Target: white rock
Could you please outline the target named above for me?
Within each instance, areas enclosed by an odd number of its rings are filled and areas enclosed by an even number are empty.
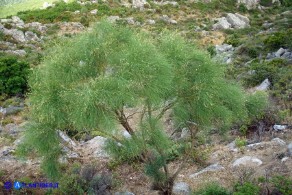
[[[128,139],[132,137],[130,133],[127,131],[123,131],[123,136]]]
[[[132,0],[132,6],[133,8],[137,8],[141,9],[139,10],[144,9],[144,5],[148,4],[147,3],[147,1],[145,0]]]
[[[229,23],[225,17],[222,17],[221,19],[220,17],[217,23],[213,25],[213,29],[216,30],[226,29],[230,29],[231,28],[231,24]]]
[[[174,184],[172,192],[173,195],[191,195],[191,189],[189,185],[187,183],[183,182],[178,182],[174,183]]]
[[[215,164],[213,164],[198,172],[194,174],[192,174],[188,177],[193,178],[194,178],[198,176],[203,173],[207,172],[211,172],[218,171],[226,168],[224,168],[224,167],[217,163]]]
[[[96,9],[92,10],[89,12],[94,15],[96,15],[98,10]]]
[[[255,157],[247,156],[243,156],[245,157],[242,157],[234,161],[232,165],[234,167],[240,166],[241,165],[246,166],[250,165],[255,166],[260,166],[262,163],[263,162],[259,159]]]
[[[239,5],[240,4],[244,4],[247,9],[249,10],[257,8],[257,7],[259,4],[259,0],[237,0],[237,4]]]
[[[286,50],[282,48],[280,48],[275,54],[276,57],[280,57],[284,54]]]
[[[59,130],[57,131],[60,137],[68,144],[72,147],[76,147],[77,145],[75,142],[64,133],[61,131]]]
[[[105,151],[104,149],[105,143],[107,140],[108,139],[100,136],[97,136],[92,139],[84,143],[83,146],[88,152],[93,154],[93,157],[98,157],[96,158],[103,157],[109,157],[109,156]]]
[[[271,84],[269,80],[267,79],[265,79],[260,85],[255,88],[257,91],[264,91],[268,90]]]
[[[281,159],[281,161],[282,163],[288,160],[289,158],[290,157],[285,157]]]
[[[246,17],[239,14],[236,14],[228,13],[226,17],[226,21],[227,19],[228,23],[230,23],[233,28],[238,29],[249,27],[249,19]]]
[[[118,16],[110,16],[106,19],[110,22],[113,23],[117,21],[118,20],[120,20],[120,17]]]
[[[147,23],[151,25],[155,24],[156,23],[155,20],[148,19],[150,20],[146,20],[146,24]]]
[[[272,141],[278,143],[280,145],[285,146],[286,144],[286,142],[279,138],[275,138],[270,141]]]
[[[164,15],[160,17],[161,20],[167,23],[172,24],[177,24],[177,21],[176,21],[172,19],[168,17],[170,16]]]
[[[53,6],[53,4],[46,2],[44,2],[43,5],[43,7],[41,8],[46,9]]]
[[[287,125],[279,125],[275,124],[273,127],[274,130],[277,131],[282,131],[286,129],[287,127]]]

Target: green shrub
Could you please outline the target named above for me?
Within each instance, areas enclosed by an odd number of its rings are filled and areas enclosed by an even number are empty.
[[[292,6],[292,1],[290,0],[280,0],[281,4],[282,5],[288,7]]]
[[[208,184],[201,189],[197,191],[194,192],[193,195],[231,195],[231,193],[225,188],[216,183],[212,183]]]
[[[51,23],[61,21],[70,21],[71,17],[71,13],[69,12],[73,12],[81,9],[81,5],[74,1],[70,3],[66,3],[62,1],[60,1],[53,7],[41,10],[32,10],[23,12],[19,12],[18,15],[20,18],[26,22],[32,22]]]
[[[260,0],[260,5],[265,6],[271,6],[273,4],[272,1],[273,0]]]
[[[16,58],[12,57],[1,57],[0,60],[0,95],[4,94],[11,95],[20,95],[25,93],[27,89],[27,78],[29,71],[29,64],[25,62],[19,61]]]
[[[260,187],[255,184],[254,184],[250,182],[246,182],[242,184],[242,185],[238,183],[235,185],[235,189],[233,195],[258,195],[260,191]]]
[[[277,191],[278,191],[283,195],[291,195],[292,193],[292,179],[288,177],[277,175],[279,176],[276,176],[272,177],[271,182]]]
[[[279,49],[281,47],[286,47],[291,48],[292,46],[292,36],[291,38],[292,29],[289,29],[285,31],[276,32],[265,39],[264,42],[265,45],[267,50],[272,51]]]
[[[235,142],[236,147],[240,148],[244,148],[242,147],[246,146],[247,142],[247,140],[243,138],[237,138],[236,137]]]

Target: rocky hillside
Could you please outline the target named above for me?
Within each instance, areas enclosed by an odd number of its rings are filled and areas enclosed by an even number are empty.
[[[12,16],[6,14],[14,12],[0,13],[6,17],[0,20],[0,185],[2,194],[12,194],[18,190],[7,187],[7,181],[18,181],[28,183],[49,181],[40,166],[42,159],[32,152],[23,157],[21,147],[23,136],[29,123],[30,109],[30,100],[26,97],[31,93],[26,81],[31,73],[41,67],[41,62],[47,58],[51,48],[75,37],[79,34],[92,31],[94,25],[104,20],[117,25],[126,26],[134,30],[147,32],[156,37],[166,30],[177,32],[189,42],[210,55],[215,62],[225,70],[225,77],[243,86],[247,93],[266,92],[269,96],[269,107],[255,120],[240,124],[233,124],[232,128],[222,133],[217,129],[212,128],[201,132],[196,136],[195,147],[191,154],[183,154],[179,146],[182,143],[193,143],[191,132],[188,128],[182,127],[175,128],[172,122],[172,115],[168,114],[163,120],[167,135],[175,144],[171,150],[173,155],[169,163],[170,170],[175,170],[184,164],[174,183],[172,193],[177,195],[198,194],[275,194],[292,195],[292,181],[292,32],[292,3],[288,0],[181,0],[174,1],[126,0],[113,1],[109,0],[81,0],[79,1],[54,1],[44,2],[40,8],[21,10]],[[59,160],[64,174],[58,181],[59,187],[55,189],[31,188],[20,188],[21,193],[32,194],[109,194],[122,195],[159,194],[149,178],[144,175],[144,164],[138,161],[130,162],[116,159],[109,155],[104,148],[109,137],[98,132],[58,131],[63,155]],[[132,126],[137,127],[139,113],[142,108],[127,108],[124,115]],[[115,134],[118,139],[130,139],[131,135],[124,129]],[[22,2],[17,1],[6,8],[10,9]],[[8,6],[8,1],[0,1],[0,6]]]

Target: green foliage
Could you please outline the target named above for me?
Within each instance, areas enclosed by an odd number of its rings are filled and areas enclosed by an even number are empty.
[[[259,84],[264,80],[267,78],[272,84],[272,85],[278,82],[281,76],[279,73],[279,71],[284,69],[286,72],[287,70],[286,66],[285,68],[286,62],[282,59],[275,59],[273,60],[268,62],[260,63],[255,63],[251,64],[250,69],[255,71],[256,72],[245,79],[245,82],[247,86],[255,86]]]
[[[279,175],[277,176],[272,177],[271,182],[276,189],[278,191],[283,195],[291,195],[292,193],[292,180],[291,178]]]
[[[61,21],[70,21],[71,15],[70,11],[71,12],[73,12],[81,9],[81,5],[79,4],[75,1],[68,3],[66,3],[62,1],[58,2],[54,5],[56,6],[41,10],[40,9],[36,10],[32,10],[28,11],[20,12],[18,14],[19,17],[26,22],[32,22],[51,23]]]
[[[261,119],[264,114],[264,112],[268,106],[268,100],[267,93],[258,91],[260,92],[257,92],[248,96],[246,103],[246,107],[248,112],[248,116],[249,120],[256,120]]]
[[[228,190],[216,183],[210,183],[208,184],[201,189],[197,191],[194,192],[193,195],[231,195],[231,194]]]
[[[120,161],[126,161],[141,160],[145,162],[145,173],[149,175],[158,189],[165,192],[170,190],[176,176],[167,172],[167,162],[173,158],[173,152],[165,148],[172,149],[173,143],[164,132],[161,119],[167,109],[173,108],[173,115],[177,124],[189,125],[189,123],[196,123],[199,131],[206,126],[226,127],[242,118],[248,117],[248,111],[246,107],[247,97],[238,85],[224,79],[224,69],[213,62],[208,54],[199,50],[176,34],[164,32],[154,38],[141,31],[135,31],[125,27],[101,22],[90,31],[59,43],[49,50],[43,62],[34,72],[30,78],[31,93],[29,97],[30,105],[30,127],[26,132],[26,144],[35,148],[38,153],[44,157],[44,170],[50,177],[56,177],[59,170],[57,160],[61,152],[59,146],[59,138],[55,129],[74,131],[98,131],[110,138],[107,148],[114,158]],[[137,128],[133,130],[129,124],[125,115],[125,108],[142,107],[143,111]],[[116,137],[115,129],[117,124],[121,124],[132,136],[128,139]]]
[[[211,56],[215,56],[216,54],[215,46],[212,45],[208,47],[207,50],[210,54]]]
[[[233,194],[236,195],[258,195],[260,191],[260,187],[253,183],[249,182],[246,182],[242,184],[237,183],[235,186],[235,189]]]
[[[282,5],[287,7],[291,7],[292,5],[292,1],[288,0],[280,0],[281,4]]]
[[[273,4],[272,1],[273,0],[260,0],[260,5],[265,6],[271,6]]]
[[[244,148],[242,147],[246,146],[247,142],[247,140],[243,138],[237,138],[236,137],[235,142],[236,147],[240,148]]]
[[[19,61],[16,58],[12,57],[1,57],[0,60],[0,93],[1,95],[5,94],[10,95],[23,94],[26,92],[27,88],[27,77],[29,73],[29,64],[25,62]]]
[[[267,37],[264,41],[265,47],[266,45],[267,50],[272,51],[279,49],[281,47],[286,47],[291,48],[292,46],[292,39],[291,37],[292,29],[287,29],[289,30],[276,32],[275,33]]]

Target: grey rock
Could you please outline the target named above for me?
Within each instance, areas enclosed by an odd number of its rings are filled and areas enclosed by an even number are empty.
[[[89,12],[94,15],[96,15],[98,10],[96,9],[92,10]]]
[[[215,30],[230,29],[232,27],[230,23],[229,23],[225,17],[221,17],[223,18],[219,18],[217,23],[213,25],[213,29]]]
[[[186,140],[190,138],[191,137],[191,133],[188,128],[183,128],[181,134],[180,139],[182,140]]]
[[[132,137],[131,134],[130,135],[128,131],[123,131],[122,133],[123,137],[126,137],[124,138],[128,139]]]
[[[12,19],[1,19],[0,22],[3,23],[12,23]]]
[[[26,28],[29,28],[34,29],[38,31],[43,34],[45,34],[48,28],[47,26],[42,24],[38,22],[33,22],[31,23],[27,23],[23,26]],[[49,24],[48,25],[49,27]]]
[[[280,57],[288,59],[292,59],[292,53],[287,51]]]
[[[157,1],[153,1],[154,4],[160,5],[164,6],[162,5],[167,5],[178,6],[179,5],[178,2],[174,1],[163,1],[159,2]]]
[[[141,10],[143,10],[145,5],[147,4],[147,1],[145,0],[132,0],[132,6],[133,8],[137,8]]]
[[[136,195],[134,193],[127,191],[125,192],[115,192],[114,195]]]
[[[191,189],[189,185],[187,183],[183,182],[176,182],[173,187],[172,192],[173,195],[191,195]]]
[[[26,31],[28,32],[25,32],[25,37],[27,41],[39,42],[40,40],[36,34],[30,31]]]
[[[8,115],[15,114],[23,110],[23,107],[17,106],[10,106],[6,108],[4,108],[0,107],[0,112],[6,116]]]
[[[265,79],[260,85],[255,88],[257,91],[264,91],[268,90],[271,84],[269,80],[267,79]]]
[[[215,164],[213,164],[198,172],[194,174],[192,174],[188,177],[192,178],[196,177],[203,173],[208,172],[212,172],[221,170],[225,169],[224,167],[217,163]]]
[[[287,127],[287,125],[279,125],[275,124],[273,127],[274,130],[277,131],[282,131],[286,129]]]
[[[129,17],[124,19],[126,20],[128,24],[133,25],[135,24],[135,21],[133,17]]]
[[[97,136],[92,139],[84,143],[83,146],[87,151],[93,155],[93,156],[98,158],[109,157],[109,156],[104,149],[105,143],[107,140],[108,139],[100,136]]]
[[[76,143],[63,132],[59,130],[57,131],[59,136],[61,137],[63,141],[69,145],[71,147],[75,147],[78,145]]]
[[[150,20],[146,20],[146,24],[147,23],[151,25],[155,24],[156,23],[155,20],[148,19]]]
[[[110,22],[113,23],[117,21],[118,20],[120,20],[120,17],[118,16],[110,16],[106,19]]]
[[[5,146],[1,149],[0,150],[0,157],[6,156],[10,154],[14,151],[12,147],[6,146]]]
[[[291,156],[292,156],[292,142],[288,145],[287,149],[288,147],[288,155]]]
[[[177,21],[176,21],[172,19],[168,16],[166,15],[164,15],[160,17],[160,20],[164,21],[165,23],[172,24],[177,24]]]
[[[224,52],[233,51],[234,49],[232,45],[224,44],[222,45],[216,45],[215,48],[217,55],[219,52],[219,54]]]
[[[286,142],[279,138],[275,138],[271,140],[271,141],[275,142],[280,145],[283,146],[287,145],[286,144]]]
[[[16,124],[11,123],[9,124],[8,124],[4,127],[5,131],[12,135],[15,134],[16,134],[23,131],[25,129],[23,128],[22,128],[16,125]]]
[[[235,141],[232,142],[227,145],[227,147],[230,151],[237,152],[238,152],[238,149],[236,147]]]
[[[12,16],[12,22],[16,24],[16,26],[21,28],[21,26],[22,28],[24,24],[23,20],[22,20],[17,16]]]
[[[246,166],[260,166],[263,162],[259,159],[255,157],[247,156],[243,156],[245,157],[242,157],[238,159],[235,160],[232,165],[233,167],[237,167],[241,165]]]
[[[9,54],[21,56],[25,56],[27,54],[25,50],[8,50],[4,51],[4,52]]]
[[[228,23],[230,23],[233,28],[238,29],[249,27],[249,19],[246,17],[236,13],[235,14],[229,13],[228,13],[226,17],[226,21],[227,19]]]
[[[17,41],[20,42],[25,42],[26,40],[23,32],[19,30],[15,29],[7,29],[3,31],[5,33],[3,34],[10,35]]]
[[[257,7],[259,4],[259,0],[237,0],[237,4],[239,5],[240,4],[244,4],[247,9],[249,10],[257,8]]]
[[[279,57],[284,54],[286,50],[282,48],[280,48],[275,54],[276,57]]]

